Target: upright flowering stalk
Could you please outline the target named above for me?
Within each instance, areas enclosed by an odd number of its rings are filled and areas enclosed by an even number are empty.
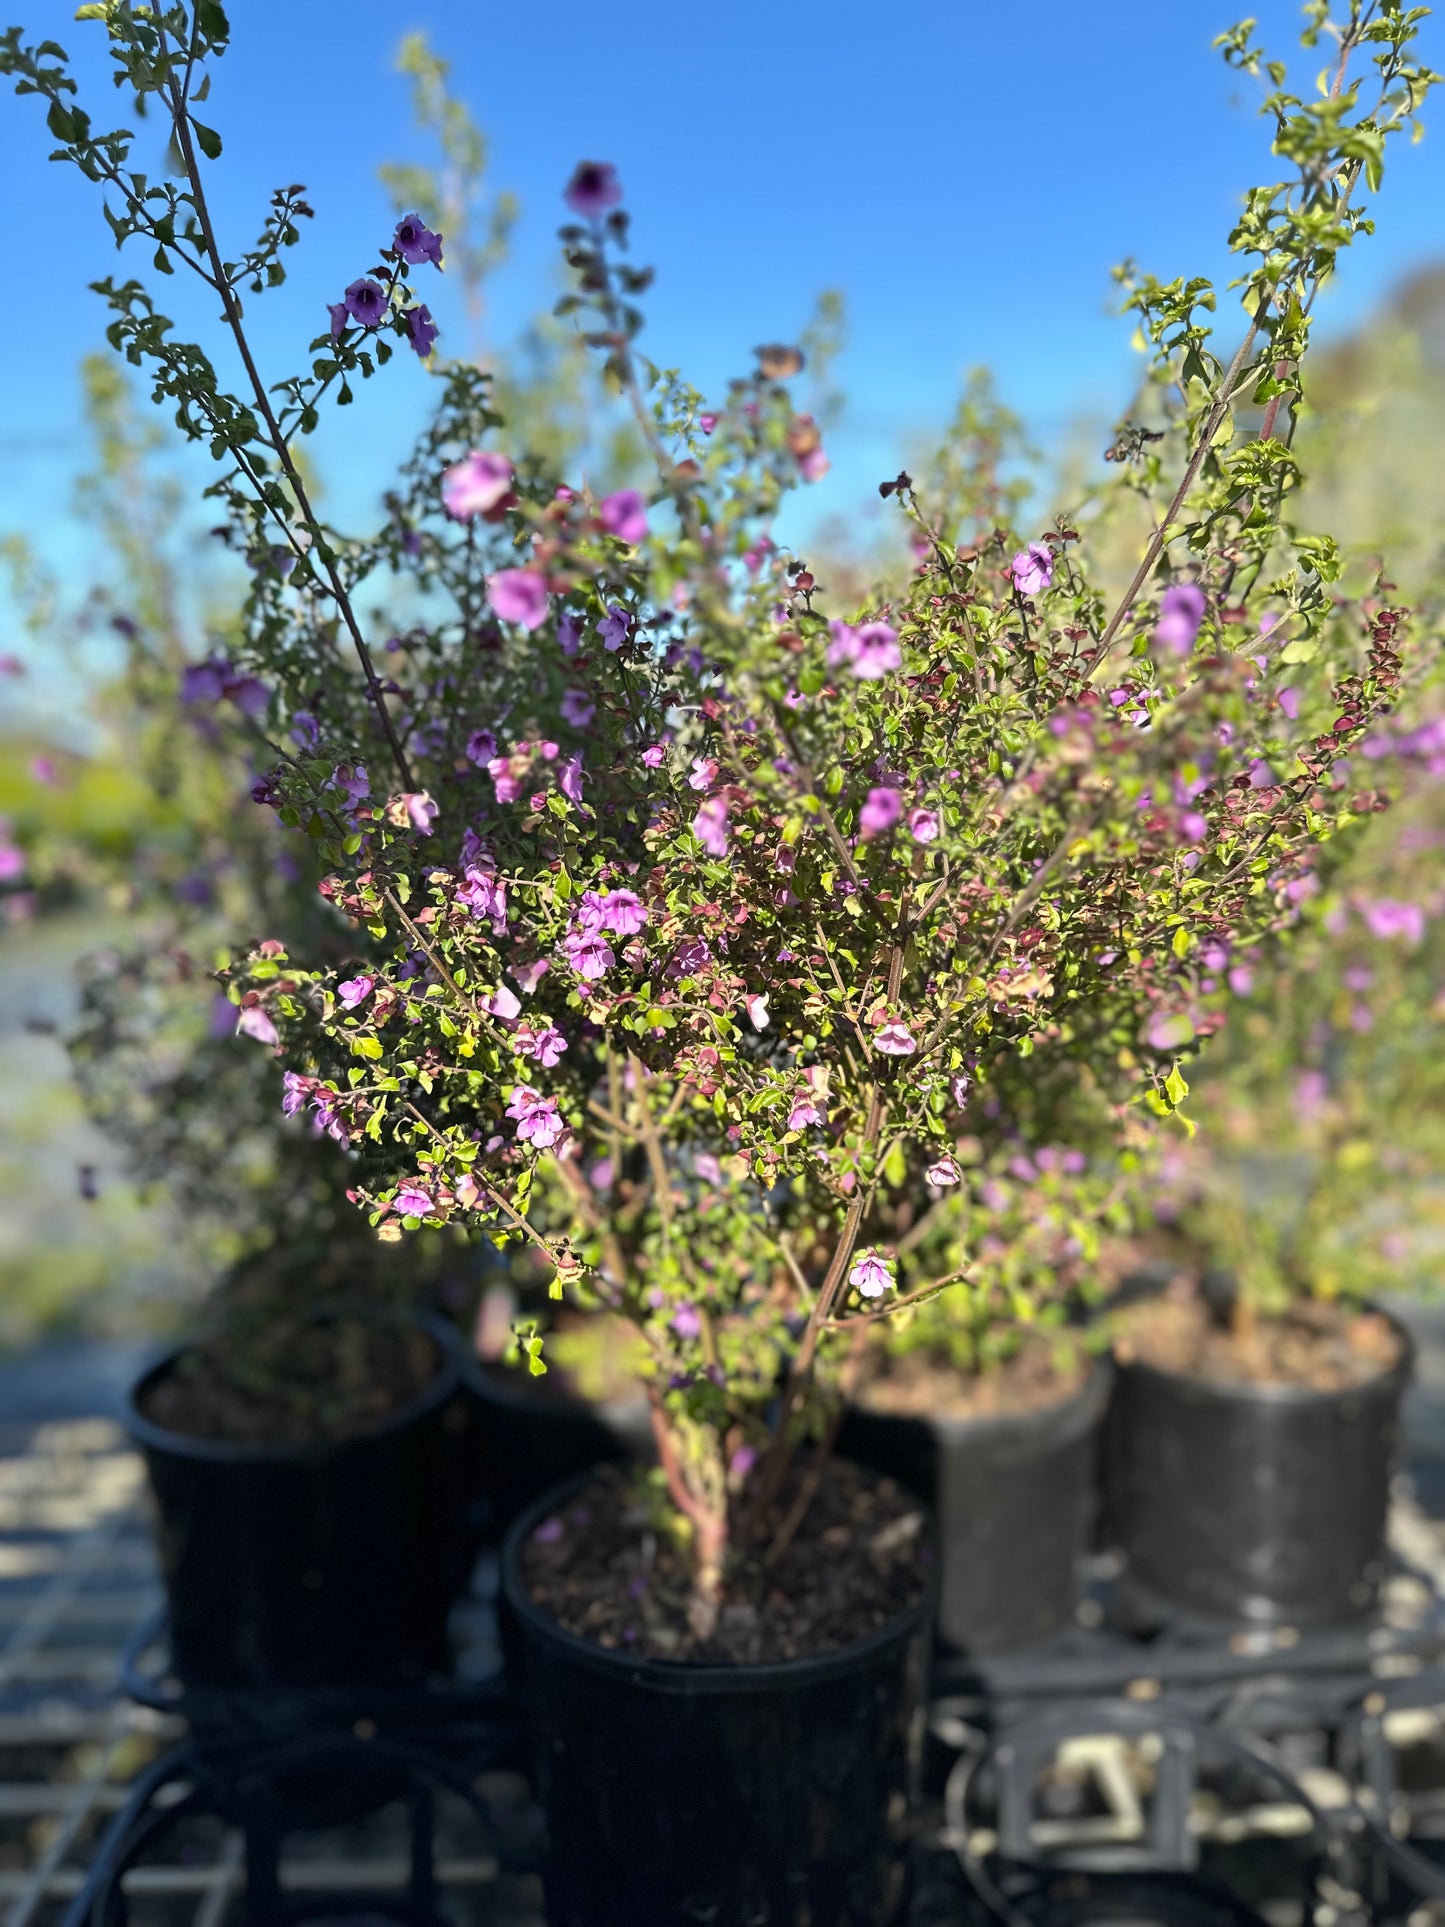
[[[531,1246],[553,1266],[558,1296],[580,1288],[637,1325],[672,1502],[692,1526],[699,1625],[714,1611],[730,1548],[787,1536],[796,1447],[817,1427],[821,1371],[865,1322],[921,1307],[979,1330],[1036,1306],[1050,1267],[1011,1272],[996,1232],[1018,1218],[1017,1186],[1052,1180],[1173,1119],[1189,1090],[1184,1068],[1223,1021],[1241,959],[1262,978],[1381,787],[1361,765],[1407,669],[1408,629],[1377,585],[1343,582],[1334,544],[1283,519],[1298,468],[1288,440],[1316,287],[1361,226],[1380,144],[1410,120],[1430,78],[1409,60],[1414,18],[1393,11],[1370,26],[1379,99],[1273,100],[1297,176],[1256,191],[1234,236],[1247,291],[1233,346],[1216,355],[1206,283],[1130,282],[1164,409],[1149,456],[1168,501],[1124,591],[1115,590],[1109,489],[1094,521],[949,539],[965,519],[951,477],[939,500],[905,474],[881,487],[909,521],[911,567],[864,609],[828,609],[812,572],[778,545],[776,513],[817,443],[790,391],[802,354],[770,346],[717,403],[649,370],[633,352],[647,275],[629,264],[616,169],[587,161],[566,185],[568,297],[657,462],[653,489],[593,495],[512,439],[481,373],[457,364],[437,378],[438,406],[369,543],[319,525],[288,450],[327,396],[409,334],[411,233],[369,275],[387,304],[317,338],[307,374],[228,398],[202,352],[155,325],[141,284],[108,287],[119,345],[154,363],[184,422],[224,457],[220,491],[254,580],[234,667],[315,727],[256,783],[327,866],[321,887],[353,940],[344,962],[264,946],[224,974],[229,992],[350,1147],[358,1197],[384,1240],[424,1223]],[[120,186],[122,231],[214,276],[225,254],[170,241],[205,204],[193,81],[226,40],[214,3],[185,37],[103,9],[127,82],[172,118],[186,179],[161,190],[128,173],[128,143],[98,148],[55,54],[0,40],[0,63],[45,99],[68,154]],[[422,583],[428,617],[376,666],[359,592],[395,575]],[[904,1234],[925,1208],[959,1233],[945,1247]],[[330,669],[343,636],[359,666],[350,685]],[[337,793],[341,768],[369,772],[369,794]],[[1354,13],[1339,26],[1346,66],[1364,30]],[[1265,435],[1241,408],[1251,394],[1271,411]],[[969,481],[972,503],[1010,498]]]

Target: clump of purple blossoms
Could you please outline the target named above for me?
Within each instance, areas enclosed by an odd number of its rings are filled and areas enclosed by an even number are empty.
[[[1016,589],[1023,596],[1032,597],[1049,588],[1053,578],[1054,556],[1048,546],[1041,543],[1030,543],[1026,550],[1018,552],[1012,559],[1010,570]]]
[[[845,667],[859,680],[878,680],[902,667],[902,658],[896,631],[886,623],[878,621],[856,627],[835,619],[829,625],[832,638],[827,650],[826,661],[829,668]]]
[[[441,254],[442,237],[427,227],[418,213],[412,212],[402,217],[395,231],[394,248],[405,262],[415,266],[429,261],[439,269],[443,266]]]
[[[558,1111],[557,1098],[543,1095],[530,1086],[518,1084],[513,1093],[505,1114],[516,1121],[516,1135],[519,1141],[530,1142],[539,1150],[550,1149],[565,1132],[566,1126]]]

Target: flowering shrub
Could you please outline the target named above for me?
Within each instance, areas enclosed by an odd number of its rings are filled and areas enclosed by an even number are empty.
[[[1199,1137],[1168,1151],[1150,1191],[1158,1217],[1184,1230],[1194,1248],[1234,1272],[1247,1313],[1278,1314],[1299,1298],[1324,1298],[1355,1306],[1375,1292],[1420,1285],[1437,1271],[1445,1209],[1438,1178],[1445,1156],[1445,923],[1439,852],[1445,844],[1438,779],[1445,770],[1445,728],[1438,712],[1415,727],[1368,737],[1361,748],[1366,759],[1405,758],[1422,780],[1419,793],[1357,839],[1350,863],[1308,905],[1309,925],[1284,968],[1269,973],[1241,997],[1196,1091]]]
[[[131,172],[128,133],[94,134],[57,47],[0,37],[0,66],[45,100],[61,154],[107,188],[113,232],[200,276],[220,302],[249,386],[231,394],[202,346],[178,342],[141,281],[103,281],[113,340],[220,465],[213,488],[252,574],[242,642],[195,672],[197,698],[254,707],[272,756],[254,792],[314,846],[352,954],[333,968],[267,940],[223,974],[246,1036],[287,1064],[284,1098],[355,1154],[353,1190],[385,1239],[446,1222],[545,1253],[558,1296],[581,1280],[640,1330],[667,1489],[694,1537],[700,1615],[710,1612],[729,1541],[767,1528],[812,1415],[816,1368],[840,1334],[968,1283],[990,1303],[986,1189],[959,1151],[1067,1144],[1077,1107],[1125,1132],[1178,1110],[1189,1060],[1250,971],[1264,969],[1333,859],[1335,835],[1381,800],[1353,753],[1394,702],[1407,628],[1381,589],[1347,590],[1332,539],[1291,524],[1292,427],[1316,290],[1366,221],[1387,136],[1410,124],[1432,77],[1410,59],[1414,16],[1356,0],[1339,23],[1331,89],[1304,101],[1273,64],[1267,109],[1290,179],[1252,192],[1231,242],[1243,265],[1241,339],[1216,354],[1209,283],[1125,277],[1152,358],[1147,420],[1120,428],[1111,484],[1047,527],[953,539],[958,517],[904,473],[881,486],[911,527],[917,568],[897,591],[836,611],[805,561],[777,547],[773,519],[788,489],[822,472],[819,427],[790,400],[799,351],[774,344],[715,402],[636,351],[647,272],[633,267],[616,171],[586,161],[566,188],[570,313],[632,408],[657,467],[653,486],[595,495],[508,437],[482,371],[441,365],[438,405],[373,537],[346,539],[318,518],[294,449],[397,346],[430,356],[436,330],[423,296],[447,242],[410,220],[331,303],[304,372],[275,384],[255,368],[241,298],[276,284],[309,209],[298,187],[279,191],[257,247],[230,261],[211,225],[203,168],[221,142],[194,114],[229,30],[217,0],[139,10],[107,0],[79,12],[104,24],[125,85],[170,117],[183,173],[158,181]],[[922,1276],[891,1238],[898,1202],[929,1186],[964,1197],[974,1247]],[[380,666],[357,596],[412,584],[417,614]],[[1112,579],[1118,526],[1140,504],[1149,528],[1129,579]],[[1243,27],[1224,37],[1227,59],[1254,74],[1263,58]]]

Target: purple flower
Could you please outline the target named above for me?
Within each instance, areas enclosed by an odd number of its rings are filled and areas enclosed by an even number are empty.
[[[599,634],[607,650],[614,652],[626,641],[631,631],[633,619],[629,612],[617,604],[612,604],[598,626]]]
[[[338,1000],[344,1008],[353,1009],[360,1005],[371,993],[374,987],[374,981],[371,977],[363,975],[339,983],[337,989]]]
[[[720,797],[710,797],[703,802],[691,825],[692,831],[708,854],[717,859],[725,856],[729,847],[730,829],[727,808]]]
[[[510,1021],[520,1014],[521,1004],[515,992],[503,982],[492,992],[483,994],[480,1000],[481,1007],[489,1014],[505,1021]]]
[[[443,475],[441,492],[445,510],[456,520],[467,520],[478,514],[484,515],[497,508],[510,490],[514,472],[512,462],[502,454],[490,451],[472,451],[462,461],[447,469]]]
[[[695,975],[705,970],[712,960],[712,952],[705,938],[693,937],[683,940],[674,952],[668,968],[670,977],[681,978]]]
[[[486,767],[496,757],[498,745],[494,733],[487,728],[473,732],[468,739],[465,752],[468,760],[478,767]]]
[[[475,917],[491,919],[495,934],[504,934],[507,928],[507,902],[505,882],[489,871],[472,864],[465,871],[466,880],[456,893],[456,901],[469,909]]]
[[[442,266],[441,251],[442,237],[425,226],[419,214],[414,212],[404,216],[397,225],[393,246],[405,262],[416,265],[429,261],[440,270]]]
[[[1362,906],[1362,914],[1367,927],[1375,937],[1384,940],[1403,938],[1412,946],[1416,946],[1423,940],[1425,932],[1425,913],[1418,904],[1388,899],[1381,899]]]
[[[433,1211],[433,1201],[429,1193],[416,1181],[406,1181],[399,1186],[393,1200],[393,1207],[399,1215],[424,1217]]]
[[[188,665],[181,676],[180,698],[183,703],[215,702],[222,699],[229,674],[229,665],[219,658],[211,658],[203,662]]]
[[[563,940],[562,947],[570,964],[580,977],[592,981],[599,979],[615,964],[615,955],[602,934],[596,931],[578,930],[569,933]]]
[[[848,667],[857,680],[877,680],[902,667],[902,659],[896,631],[887,623],[875,622],[856,627],[837,620],[830,622],[831,641],[825,656],[829,668]]]
[[[435,820],[439,812],[437,805],[427,792],[402,793],[401,799],[407,816],[415,830],[422,834],[430,834]]]
[[[637,545],[647,536],[646,508],[643,496],[637,490],[625,489],[608,496],[598,506],[597,515],[604,528],[628,545]]]
[[[582,785],[584,774],[581,758],[574,755],[566,760],[558,771],[558,786],[564,796],[576,804],[581,804],[583,800]]]
[[[768,1027],[770,1020],[768,1005],[769,999],[767,994],[752,994],[743,998],[749,1019],[755,1031],[761,1032]]]
[[[1196,1034],[1194,1024],[1188,1012],[1169,1013],[1157,1010],[1150,1018],[1144,1029],[1143,1038],[1150,1048],[1162,1052],[1175,1050],[1189,1044]]]
[[[306,751],[313,750],[318,746],[320,739],[320,727],[316,716],[308,711],[299,711],[293,716],[290,740],[299,748]]]
[[[676,1310],[670,1321],[671,1327],[675,1334],[685,1340],[695,1339],[701,1334],[702,1326],[700,1313],[693,1305],[682,1305]]]
[[[1192,649],[1206,610],[1205,595],[1197,584],[1188,582],[1168,586],[1161,599],[1160,616],[1154,631],[1154,641],[1177,656],[1185,656]]]
[[[875,1049],[882,1054],[893,1056],[907,1056],[917,1050],[917,1042],[906,1026],[896,1019],[881,1027],[875,1035]]]
[[[909,812],[908,823],[910,831],[915,841],[926,845],[938,839],[941,829],[939,814],[935,811],[922,808],[917,808]]]
[[[584,729],[595,716],[595,705],[585,691],[570,686],[563,692],[560,702],[560,711],[565,721],[577,729]]]
[[[859,814],[859,829],[864,838],[884,834],[894,826],[902,813],[902,801],[897,789],[882,787],[871,788]]]
[[[812,484],[820,480],[830,470],[830,461],[823,448],[819,446],[806,451],[798,460],[799,473],[806,483]]]
[[[593,220],[620,204],[623,197],[622,189],[615,166],[609,163],[585,161],[578,164],[564,191],[564,201],[576,213],[586,219]]]
[[[962,1179],[958,1165],[952,1157],[945,1155],[928,1168],[925,1174],[927,1182],[936,1187],[950,1187],[958,1185]]]
[[[1017,553],[1009,566],[1016,589],[1024,596],[1032,597],[1049,588],[1052,582],[1054,557],[1048,546],[1041,543],[1031,543],[1026,550]]]
[[[719,1160],[715,1155],[705,1152],[694,1153],[693,1163],[696,1174],[706,1183],[713,1185],[720,1185],[724,1179]]]
[[[1298,719],[1300,703],[1298,691],[1291,687],[1285,687],[1278,690],[1277,699],[1280,709],[1291,722]]]
[[[687,779],[688,786],[696,791],[704,792],[710,789],[717,780],[719,773],[719,766],[713,758],[698,758],[693,760],[691,773]]]
[[[565,612],[558,618],[557,631],[559,646],[564,657],[570,658],[576,656],[580,651],[581,626],[578,618],[570,612]]]
[[[1278,779],[1266,761],[1257,758],[1252,765],[1249,774],[1249,787],[1253,790],[1263,790],[1278,786]]]
[[[545,578],[535,570],[514,568],[500,571],[486,578],[487,593],[492,609],[501,620],[517,623],[529,631],[535,630],[546,620],[548,612],[548,597]]]
[[[346,301],[327,304],[330,318],[330,334],[333,339],[338,339],[347,327],[350,318]]]
[[[517,1122],[517,1139],[524,1142],[531,1141],[538,1150],[549,1149],[565,1131],[565,1124],[558,1113],[557,1100],[550,1096],[544,1096],[531,1087],[519,1084],[515,1089],[507,1108],[507,1115]]]
[[[539,1030],[526,1026],[517,1031],[514,1041],[517,1050],[548,1068],[555,1066],[568,1047],[566,1037],[554,1026],[548,1025]]]
[[[353,805],[366,800],[370,794],[370,784],[366,769],[361,765],[340,764],[333,770],[332,783],[343,792]]]
[[[520,796],[522,787],[520,778],[512,774],[509,758],[497,755],[488,763],[488,772],[494,783],[496,798],[499,804],[513,803]]]
[[[424,359],[430,356],[439,333],[427,305],[420,304],[404,312],[403,320],[411,344],[418,356]]]
[[[632,936],[638,934],[648,921],[647,909],[635,892],[625,889],[610,891],[604,901],[603,926],[619,936]]]
[[[788,1130],[800,1131],[812,1126],[826,1126],[826,1113],[818,1104],[811,1093],[803,1093],[793,1099],[787,1123]]]
[[[849,1281],[864,1298],[880,1298],[887,1290],[896,1284],[889,1262],[875,1250],[869,1250],[859,1255],[853,1265],[849,1275]]]
[[[283,1076],[283,1095],[282,1106],[283,1114],[289,1116],[297,1114],[304,1106],[314,1083],[313,1079],[288,1070]]]
[[[376,327],[386,314],[387,299],[381,287],[370,278],[362,278],[349,285],[345,292],[344,305],[346,310],[357,323],[368,328]]]
[[[660,768],[666,759],[666,746],[658,743],[644,748],[641,754],[641,759],[645,767],[652,769]]]
[[[279,1044],[279,1037],[274,1024],[265,1010],[258,1004],[242,1009],[237,1024],[237,1032],[273,1047]]]

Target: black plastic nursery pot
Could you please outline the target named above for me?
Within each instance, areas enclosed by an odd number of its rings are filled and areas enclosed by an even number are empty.
[[[486,1543],[499,1543],[514,1520],[546,1493],[604,1463],[651,1456],[654,1446],[646,1398],[588,1403],[502,1368],[491,1366],[471,1355],[463,1362],[463,1381],[468,1403],[466,1473],[476,1527]]]
[[[1137,1362],[1119,1363],[1106,1455],[1106,1517],[1133,1581],[1157,1598],[1207,1619],[1278,1625],[1340,1625],[1368,1616],[1378,1601],[1390,1485],[1397,1454],[1402,1399],[1413,1371],[1414,1345],[1404,1328],[1390,1320],[1403,1349],[1393,1369],[1357,1386],[1331,1392],[1283,1384],[1209,1382]]]
[[[198,1687],[294,1687],[416,1679],[448,1666],[448,1612],[468,1578],[465,1498],[458,1449],[460,1363],[454,1335],[440,1320],[417,1318],[436,1345],[437,1374],[425,1392],[372,1428],[332,1442],[274,1447],[191,1438],[165,1429],[144,1415],[147,1392],[184,1357],[184,1346],[167,1353],[140,1377],[127,1400],[126,1427],[147,1461],[168,1610],[172,1670],[184,1685]]]
[[[984,1419],[900,1416],[853,1406],[845,1416],[838,1447],[845,1455],[898,1480],[933,1508],[941,1559],[937,1637],[943,1648],[959,1653],[991,1654],[1044,1639],[1073,1617],[1077,1601],[1079,1561],[1087,1546],[1094,1511],[1100,1432],[1112,1389],[1113,1365],[1107,1360],[1096,1363],[1084,1385],[1065,1402],[1035,1411]]]
[[[906,1905],[912,1813],[922,1754],[932,1598],[926,1593],[893,1623],[861,1642],[818,1657],[763,1665],[699,1665],[634,1657],[573,1635],[530,1599],[521,1572],[521,1548],[536,1526],[575,1492],[578,1482],[545,1497],[514,1522],[503,1549],[503,1592],[523,1654],[535,1773],[550,1835],[545,1880],[548,1927],[676,1927],[688,1921],[723,1927],[890,1927]]]

